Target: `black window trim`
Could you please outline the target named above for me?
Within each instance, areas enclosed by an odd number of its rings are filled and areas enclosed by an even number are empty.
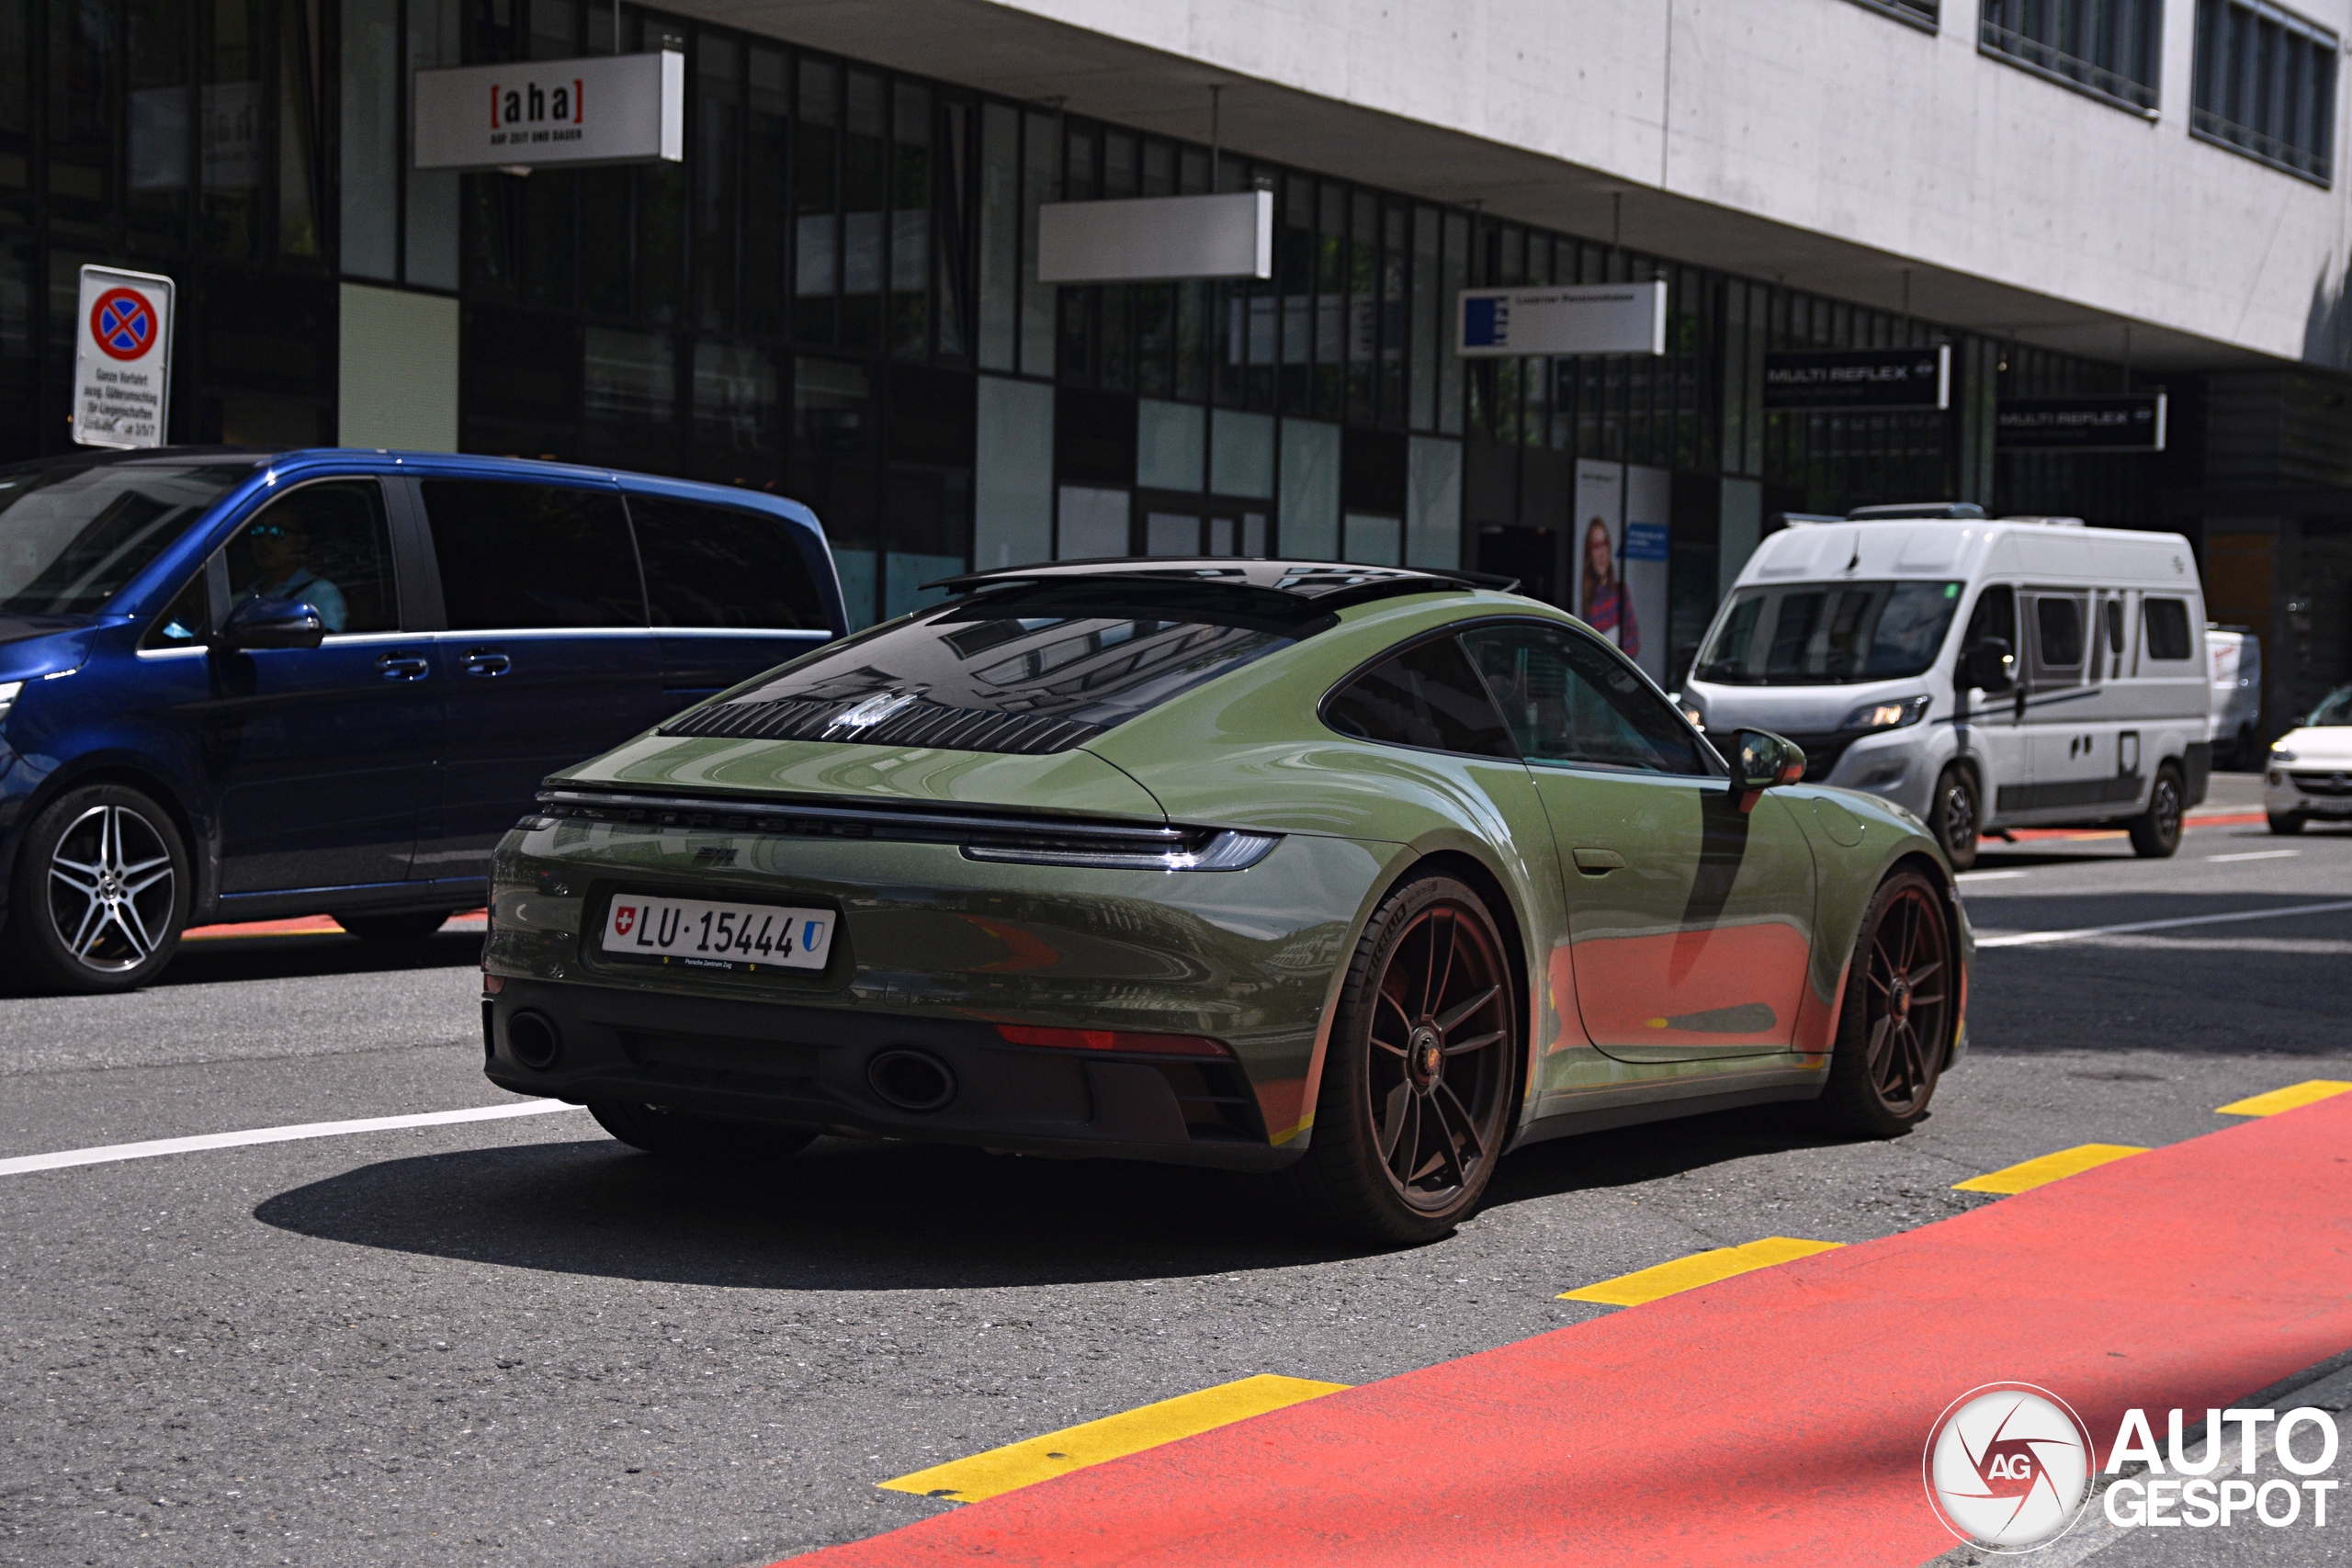
[[[1340,730],[1329,718],[1329,705],[1372,670],[1424,645],[1451,637],[1457,641],[1473,632],[1496,627],[1521,626],[1566,633],[1603,649],[1655,690],[1660,701],[1696,743],[1708,773],[1695,775],[1660,774],[1645,770],[1601,763],[1530,760],[1520,751],[1515,732],[1487,691],[1487,699],[1510,744],[1513,757],[1524,766],[1582,770],[1619,776],[1728,779],[1730,768],[1703,733],[1687,716],[1623,650],[1569,622],[1518,614],[1499,614],[1456,621],[1398,641],[1364,659],[1333,682],[1317,705],[1316,718],[1331,734],[1351,742],[1481,761],[1504,760],[1389,741],[1370,741]],[[1476,662],[1464,647],[1461,650],[1476,674]]]

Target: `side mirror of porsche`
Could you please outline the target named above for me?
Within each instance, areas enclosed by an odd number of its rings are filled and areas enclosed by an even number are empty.
[[[1743,813],[1750,811],[1764,790],[1797,783],[1803,778],[1806,761],[1803,750],[1792,742],[1770,732],[1742,728],[1733,736],[1731,788]]]

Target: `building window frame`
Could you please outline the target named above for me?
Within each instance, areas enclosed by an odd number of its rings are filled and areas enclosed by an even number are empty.
[[[2333,146],[2336,103],[2336,63],[2342,42],[2334,31],[2266,0],[2197,0],[2190,136],[2325,188],[2333,185]],[[2253,120],[2276,125],[2282,115],[2309,134],[2298,137],[2292,125],[2284,138]]]
[[[1939,16],[1941,0],[1850,0],[1855,5],[1932,35],[1939,32]]]
[[[2164,0],[1981,0],[1978,52],[2154,122],[2159,118]],[[2030,30],[2011,22],[2036,22]]]

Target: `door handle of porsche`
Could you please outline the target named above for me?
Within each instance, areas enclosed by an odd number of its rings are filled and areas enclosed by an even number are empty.
[[[387,654],[377,660],[378,666],[384,679],[412,681],[423,679],[430,672],[430,662],[426,658],[414,655]]]
[[[1603,848],[1577,847],[1573,852],[1575,862],[1579,871],[1588,874],[1603,874],[1611,870],[1623,868],[1627,863],[1623,856],[1616,852]]]
[[[465,674],[485,678],[503,675],[511,670],[511,659],[503,653],[492,650],[470,650],[462,657],[461,665]]]

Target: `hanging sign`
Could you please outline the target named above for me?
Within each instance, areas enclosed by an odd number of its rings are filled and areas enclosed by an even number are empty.
[[[1053,203],[1038,209],[1037,281],[1049,284],[1272,277],[1274,199],[1271,191],[1254,190],[1234,193]]]
[[[654,53],[611,55],[417,71],[413,87],[415,166],[420,169],[527,169],[541,165],[677,162],[683,160],[685,72],[683,53],[668,51]]]
[[[80,269],[72,438],[78,444],[116,448],[145,448],[165,444],[175,283],[167,276],[87,265]]]
[[[2156,452],[2165,448],[2166,396],[2156,393],[2001,400],[1996,412],[1996,445],[2000,449],[2019,450]]]
[[[1951,345],[1939,344],[1912,348],[1777,353],[1765,355],[1762,407],[1769,411],[1942,411],[1950,408]]]
[[[1462,290],[1457,304],[1457,351],[1464,357],[1543,356],[1611,354],[1665,354],[1668,285],[1656,281],[1591,286]]]

